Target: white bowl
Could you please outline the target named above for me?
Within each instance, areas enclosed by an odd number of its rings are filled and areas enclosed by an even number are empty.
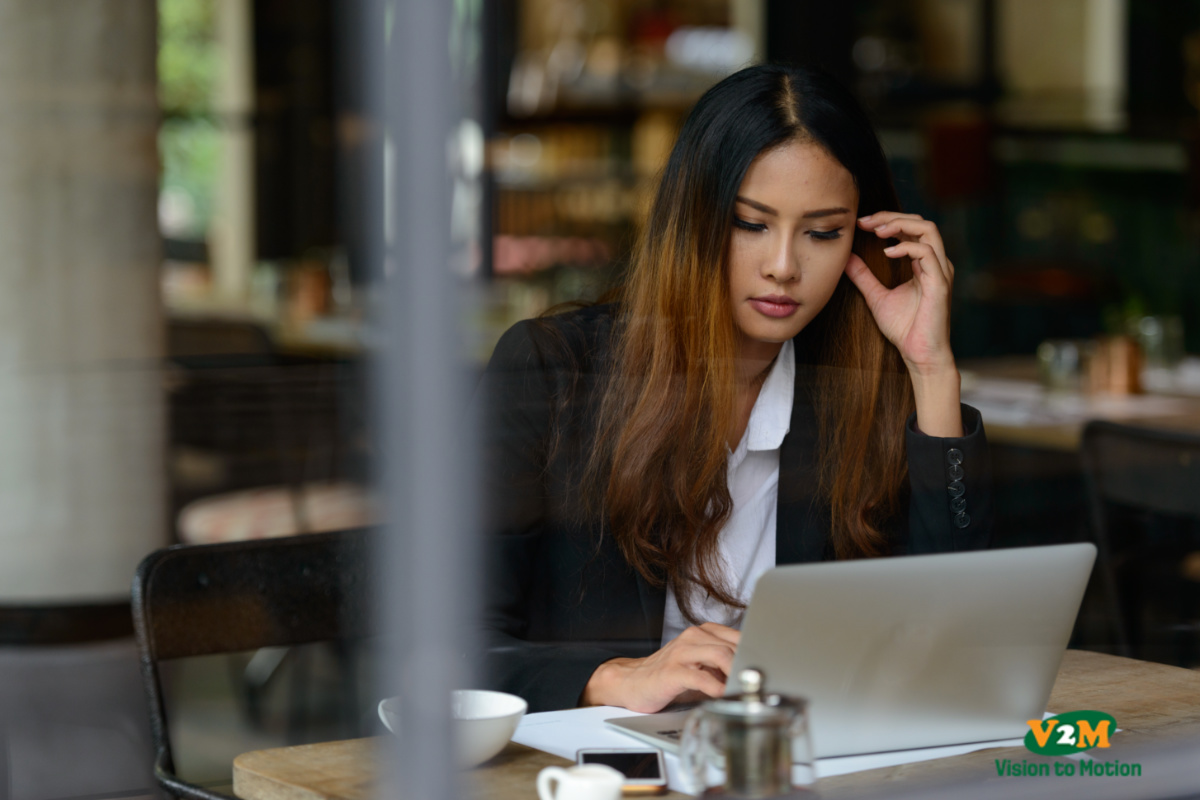
[[[451,693],[451,708],[458,766],[471,767],[486,761],[499,753],[509,741],[527,708],[527,701],[509,693],[483,690],[456,690]],[[400,724],[400,697],[393,697],[380,701],[378,713],[384,725],[393,733],[398,731]]]

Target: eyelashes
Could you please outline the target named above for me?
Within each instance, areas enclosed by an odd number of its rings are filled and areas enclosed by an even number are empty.
[[[819,241],[829,241],[841,238],[843,228],[838,228],[826,231],[818,230],[811,230],[806,232],[808,236]],[[739,229],[754,233],[764,232],[768,228],[765,224],[749,222],[738,217],[734,217],[733,222],[734,226]]]
[[[841,228],[828,231],[816,231],[818,230],[809,231],[808,233],[812,238],[824,241],[840,239],[842,235],[842,230]]]
[[[734,217],[733,223],[735,227],[751,232],[761,232],[766,230],[766,224],[752,223],[737,217]]]

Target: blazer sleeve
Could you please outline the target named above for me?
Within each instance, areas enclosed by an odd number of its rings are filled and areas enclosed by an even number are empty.
[[[989,545],[994,520],[991,465],[981,414],[976,409],[964,404],[962,410],[964,436],[955,438],[930,437],[917,431],[914,413],[907,422],[906,433],[910,488],[908,536],[899,551],[915,554],[981,549]]]
[[[552,601],[544,587],[551,579],[542,573],[550,566],[540,557],[545,537],[568,534],[552,517],[546,486],[548,449],[557,393],[563,391],[568,379],[562,372],[572,366],[547,356],[532,322],[525,321],[511,328],[499,341],[477,394],[482,429],[485,508],[485,581],[482,626],[485,651],[485,680],[490,687],[526,698],[530,712],[575,707],[590,676],[600,664],[621,654],[592,645],[539,641],[531,627],[531,604]]]

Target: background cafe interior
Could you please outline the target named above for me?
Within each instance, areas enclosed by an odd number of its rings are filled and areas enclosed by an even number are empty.
[[[362,0],[108,0],[81,5],[0,0],[0,277],[0,637],[0,798],[153,797],[155,756],[185,783],[229,793],[237,757],[303,744],[329,746],[361,791],[378,774],[363,738],[384,733],[375,705],[389,695],[432,697],[474,681],[469,664],[428,655],[469,649],[461,620],[478,601],[457,557],[469,551],[469,456],[437,446],[454,432],[462,408],[503,330],[566,300],[595,299],[621,281],[653,187],[683,119],[702,92],[742,64],[767,61],[817,62],[851,88],[877,127],[904,208],[938,222],[956,267],[951,334],[965,401],[981,410],[991,447],[998,549],[1092,541],[1100,550],[1049,704],[1057,714],[1092,709],[1116,718],[1111,754],[1088,759],[1142,765],[1143,776],[1090,776],[1087,786],[1139,797],[1186,795],[1200,728],[1200,232],[1200,1],[869,0],[840,4],[793,0],[505,0],[453,3]],[[1012,790],[985,752],[821,781],[822,793],[936,794],[926,781],[968,781],[975,796]],[[395,755],[421,796],[451,796],[445,709],[414,705],[431,732]],[[529,796],[537,769],[563,760],[516,746],[462,777],[479,797]],[[159,666],[143,674],[130,586],[147,555],[178,544],[180,558],[145,563],[177,571],[137,595],[173,608],[154,629]],[[1012,766],[1049,759],[1021,746],[1004,754]],[[253,593],[272,580],[290,588],[278,604]],[[283,762],[292,779],[312,763]],[[222,553],[256,555],[236,568]],[[368,552],[364,529],[386,543]],[[1021,791],[1043,791],[1024,774]]]

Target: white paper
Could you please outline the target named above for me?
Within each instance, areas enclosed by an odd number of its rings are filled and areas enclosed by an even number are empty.
[[[601,706],[585,708],[528,714],[521,721],[513,737],[515,742],[574,761],[578,750],[584,748],[622,748],[647,747],[645,742],[612,729],[603,723],[608,719],[639,714],[623,708]],[[818,759],[816,769],[817,779],[873,769],[954,756],[990,748],[1022,746],[1023,738],[987,742],[906,750],[872,754]],[[678,756],[664,752],[670,787],[674,791],[690,793],[683,781]],[[798,773],[793,780],[799,781],[802,777]]]

